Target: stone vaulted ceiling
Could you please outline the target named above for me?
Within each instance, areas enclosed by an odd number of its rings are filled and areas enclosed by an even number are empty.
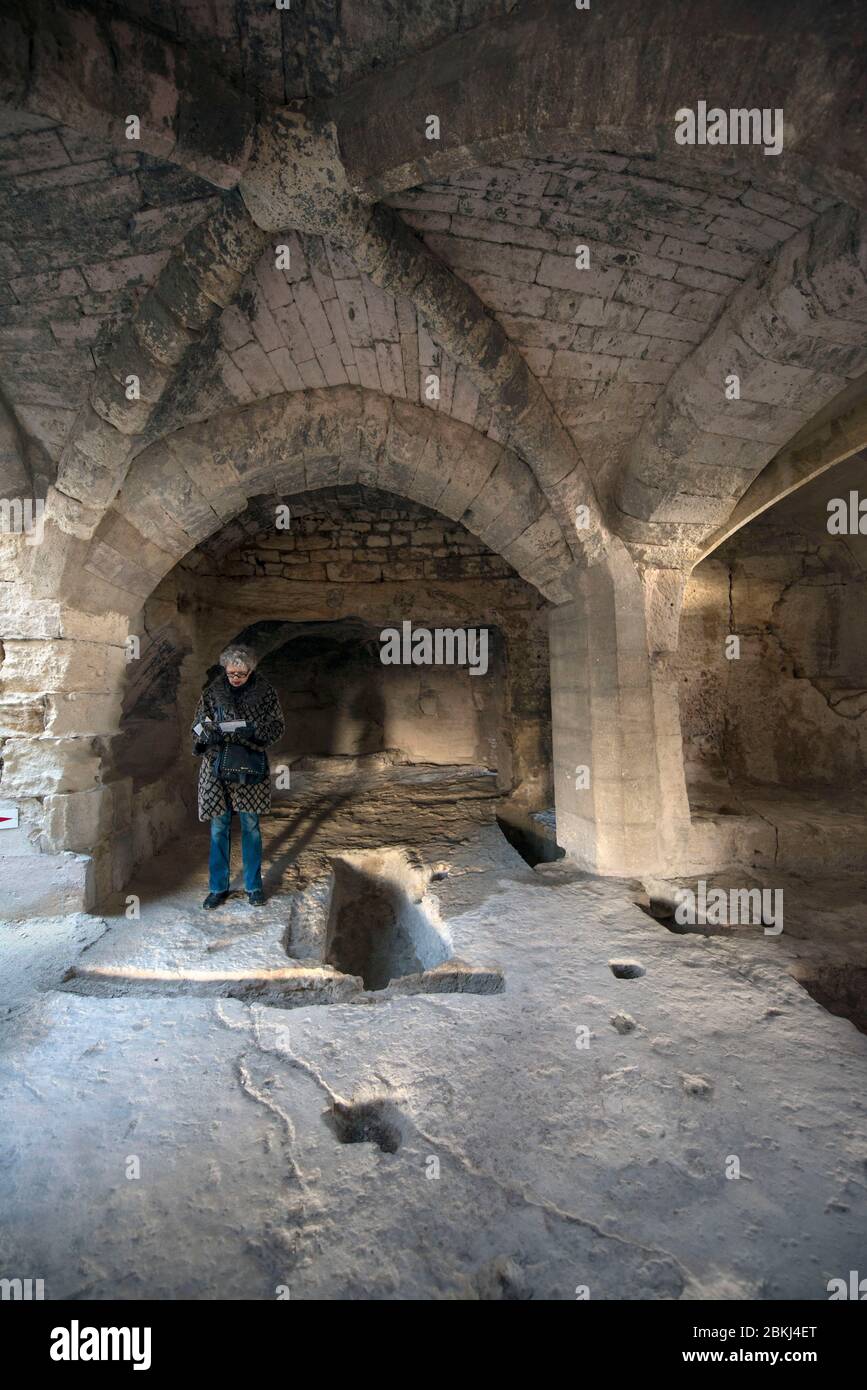
[[[6,34],[0,140],[0,460],[10,479],[56,484],[55,501],[76,537],[90,535],[145,448],[164,435],[273,396],[353,386],[445,415],[498,445],[533,473],[572,559],[592,563],[614,531],[652,564],[689,562],[779,451],[867,370],[867,250],[862,230],[863,170],[855,154],[865,73],[851,34],[857,6],[800,4],[782,7],[812,72],[773,46],[777,4],[763,18],[735,5],[619,6],[607,16],[545,3],[290,6],[133,0],[121,5],[3,3],[0,18]],[[759,151],[679,150],[672,140],[673,111],[717,82],[719,100],[780,102],[790,120],[791,152],[768,160]],[[143,399],[130,410],[120,389],[129,369],[140,375]],[[729,371],[740,373],[743,399],[725,409],[722,382]],[[122,123],[130,109],[142,115],[142,142],[126,141]],[[425,110],[440,114],[442,142],[424,140]],[[575,529],[575,507],[584,502],[591,512],[590,530]],[[275,268],[275,246],[289,246],[291,266]],[[575,268],[577,245],[589,248],[589,268]]]
[[[391,0],[353,4],[343,0],[296,0],[284,9],[254,0],[239,0],[222,4],[217,0],[122,0],[113,9],[197,50],[205,61],[227,74],[239,89],[258,91],[275,106],[294,99],[327,96],[380,69],[389,70],[410,55],[515,9],[516,0]]]
[[[521,352],[596,477],[617,461],[680,364],[719,317],[728,299],[764,258],[832,203],[802,188],[793,203],[761,193],[747,180],[719,179],[717,189],[673,184],[655,160],[573,153],[567,156],[478,169],[392,197],[391,203],[437,255],[476,292]],[[433,341],[411,302],[384,294],[351,261],[320,238],[305,237],[295,244],[291,271],[275,271],[268,251],[239,298],[222,316],[215,360],[202,363],[200,381],[185,383],[189,416],[201,419],[220,401],[243,403],[285,389],[356,383],[444,411],[497,438],[497,422],[468,373]],[[596,268],[576,277],[573,250],[579,242],[588,246]],[[432,370],[440,376],[440,398],[427,399],[424,382]],[[829,395],[846,384],[842,371],[824,382]]]
[[[89,381],[117,326],[130,314],[165,265],[170,252],[220,196],[209,184],[162,160],[120,150],[50,120],[6,108],[0,116],[0,385],[24,428],[36,438],[55,462]]]

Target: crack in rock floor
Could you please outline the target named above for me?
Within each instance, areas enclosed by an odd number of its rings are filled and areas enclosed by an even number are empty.
[[[459,957],[500,967],[506,992],[491,995],[378,992],[373,1005],[284,1008],[226,997],[79,994],[60,987],[67,971],[105,949],[123,917],[116,912],[0,929],[0,1107],[7,1119],[0,1143],[3,1266],[46,1281],[46,1298],[273,1299],[284,1284],[294,1299],[574,1299],[580,1286],[596,1298],[827,1298],[827,1281],[859,1266],[867,1223],[867,1037],[813,999],[792,973],[863,966],[863,883],[786,881],[786,929],[778,939],[747,931],[710,936],[675,935],[636,906],[637,884],[589,878],[562,860],[529,869],[494,824],[496,800],[474,787],[463,809],[438,784],[406,778],[381,816],[369,785],[350,849],[405,844],[411,798],[421,785],[429,799],[412,844],[423,865],[448,864],[448,873],[428,883]],[[141,884],[141,948],[171,920],[177,953],[194,950],[210,961],[278,939],[296,898],[315,884],[346,825],[305,840],[261,915],[232,899],[220,914],[203,914],[204,840],[151,865]],[[645,973],[617,979],[609,963],[640,964]],[[725,1176],[732,1155],[739,1159],[740,1180]]]

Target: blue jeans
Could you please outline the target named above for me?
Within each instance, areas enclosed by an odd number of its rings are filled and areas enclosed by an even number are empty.
[[[214,893],[224,893],[229,890],[230,880],[231,828],[232,812],[230,808],[224,814],[211,817],[211,834],[209,864],[209,892]],[[249,893],[262,890],[261,864],[262,860],[262,842],[258,813],[238,812],[240,819],[245,891]]]

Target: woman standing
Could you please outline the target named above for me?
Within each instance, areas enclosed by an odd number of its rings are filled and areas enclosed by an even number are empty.
[[[197,708],[192,732],[194,755],[202,757],[198,786],[198,819],[212,821],[209,866],[209,893],[202,906],[216,909],[226,898],[229,891],[232,811],[236,811],[240,818],[245,891],[252,906],[264,904],[261,870],[262,846],[259,816],[271,808],[270,769],[266,749],[281,737],[285,723],[275,690],[265,679],[255,674],[256,656],[249,648],[231,645],[219,657],[222,673],[204,689]]]

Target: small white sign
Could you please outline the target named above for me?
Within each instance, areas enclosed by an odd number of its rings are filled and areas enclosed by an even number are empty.
[[[17,806],[0,804],[0,830],[17,828],[19,824],[19,814]]]

